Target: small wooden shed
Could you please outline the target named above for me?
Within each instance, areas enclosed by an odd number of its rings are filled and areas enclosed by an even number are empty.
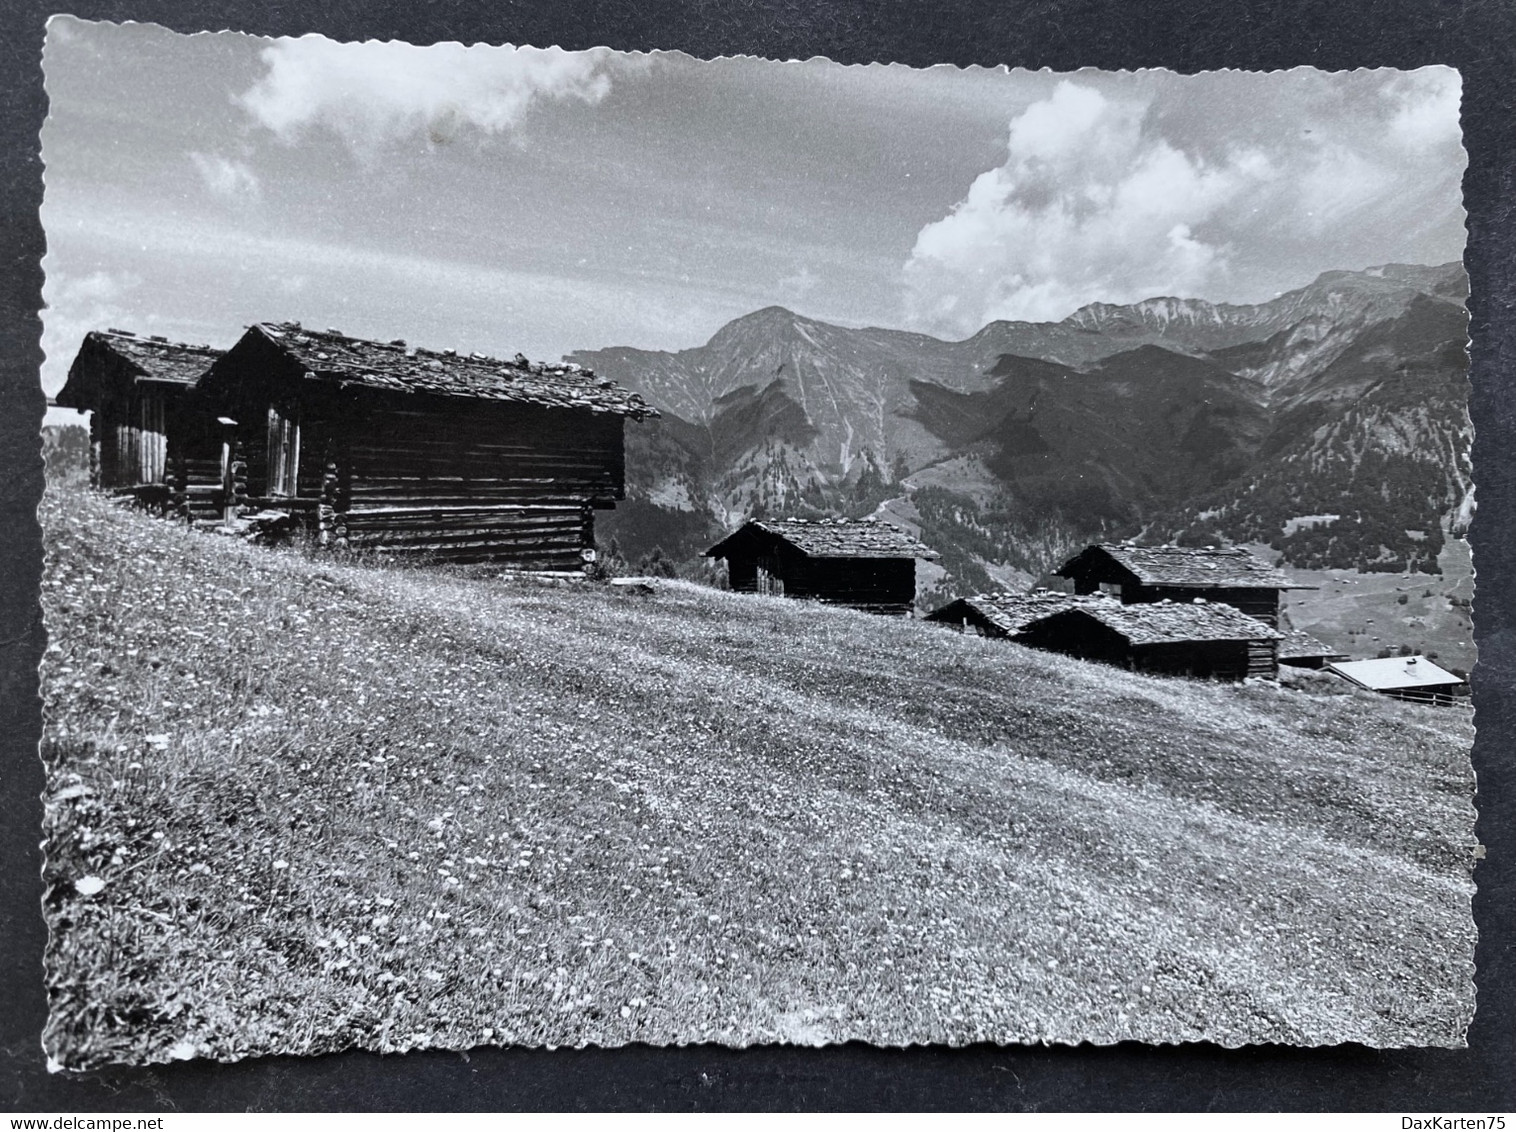
[[[1315,588],[1294,583],[1280,570],[1244,549],[1215,547],[1141,546],[1130,544],[1094,544],[1059,566],[1054,575],[1071,580],[1077,594],[1106,593],[1129,605],[1162,601],[1187,602],[1197,598],[1229,605],[1276,628],[1279,621],[1280,595],[1284,590]]]
[[[1226,603],[1195,599],[1181,603],[1164,600],[1130,605],[1109,598],[1089,597],[1069,609],[1053,613],[1028,625],[1015,639],[1025,645],[1146,672],[1236,681],[1248,677],[1272,679],[1277,676],[1276,648],[1282,633]]]
[[[1006,638],[1027,646],[1146,672],[1231,680],[1248,677],[1273,678],[1277,675],[1276,647],[1283,634],[1227,604],[1196,599],[1183,603],[1167,601],[1127,605],[1107,594],[1074,595],[1051,591],[1035,591],[1025,594],[999,593],[960,599],[929,614],[927,619],[981,635]]]
[[[1279,643],[1278,658],[1280,664],[1299,668],[1320,669],[1332,662],[1349,660],[1349,654],[1339,652],[1307,633],[1292,628],[1284,630],[1284,639]]]
[[[67,381],[54,400],[58,406],[90,412],[90,473],[92,486],[110,492],[130,495],[147,505],[182,512],[186,506],[185,477],[187,465],[200,455],[215,459],[218,441],[201,439],[215,425],[189,404],[186,394],[194,381],[224,353],[209,346],[178,343],[156,336],[140,336],[125,330],[89,331],[70,368]]]
[[[321,543],[459,562],[489,562],[542,571],[581,572],[595,559],[593,510],[610,508],[625,495],[624,422],[658,415],[640,396],[577,365],[540,363],[417,348],[399,340],[383,342],[306,329],[295,322],[254,324],[196,384],[195,398],[235,422],[229,456],[231,494],[238,510],[277,509],[317,534]]]
[[[1073,595],[1051,590],[1035,590],[1027,593],[1000,592],[981,594],[956,600],[926,615],[926,620],[946,625],[967,633],[996,638],[1016,638],[1036,621],[1079,605],[1082,600]]]
[[[735,591],[817,600],[877,614],[911,615],[916,593],[915,561],[937,559],[939,555],[896,526],[876,519],[790,519],[752,519],[707,551],[704,556],[727,560],[730,586]]]
[[[1469,694],[1468,683],[1454,674],[1442,669],[1425,657],[1419,656],[1395,657],[1333,662],[1326,665],[1328,670],[1358,686],[1398,699],[1441,704],[1455,703]]]

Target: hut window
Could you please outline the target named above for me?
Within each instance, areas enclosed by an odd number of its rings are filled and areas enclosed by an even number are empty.
[[[149,393],[142,396],[138,409],[137,482],[144,484],[162,484],[165,477],[165,439],[164,404],[161,394]]]
[[[294,413],[285,416],[278,408],[270,407],[268,421],[268,494],[274,496],[293,496],[297,494],[300,433],[298,418]]]
[[[1117,597],[1123,596],[1123,586],[1121,583],[1103,582],[1099,582],[1099,592]]]

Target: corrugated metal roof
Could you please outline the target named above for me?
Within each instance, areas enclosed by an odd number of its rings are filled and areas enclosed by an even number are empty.
[[[940,555],[899,528],[871,517],[863,519],[826,518],[822,519],[777,519],[749,520],[737,531],[705,552],[707,557],[724,557],[728,543],[747,532],[759,531],[787,541],[808,556],[830,558],[917,558],[935,561]]]
[[[253,327],[319,380],[400,392],[536,404],[547,407],[572,408],[639,418],[659,415],[637,394],[576,364],[532,362],[520,355],[509,361],[478,354],[462,355],[450,350],[438,351],[413,347],[399,340],[387,342],[354,338],[333,330],[315,331],[293,323],[261,323]]]
[[[137,382],[157,382],[188,386],[225,352],[210,346],[172,342],[163,337],[140,336],[127,331],[111,329],[87,333],[70,371],[68,380],[55,398],[56,405],[73,408],[89,408],[94,384],[102,375],[84,373],[89,358],[97,350],[109,353],[122,360]]]
[[[1139,546],[1124,544],[1100,544],[1080,553],[1086,554],[1095,549],[1102,551],[1139,578],[1144,584],[1163,585],[1274,588],[1299,588],[1279,569],[1241,548],[1200,548],[1169,546]],[[1063,573],[1081,555],[1075,555],[1058,570],[1059,575],[1069,576]]]
[[[1442,669],[1423,656],[1412,656],[1333,662],[1325,666],[1330,670],[1365,688],[1380,691],[1464,683],[1459,677]]]

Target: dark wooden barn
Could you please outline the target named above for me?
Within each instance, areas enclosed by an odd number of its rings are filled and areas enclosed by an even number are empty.
[[[1106,593],[1129,605],[1162,601],[1187,602],[1196,598],[1225,603],[1272,626],[1278,626],[1281,591],[1311,588],[1293,583],[1282,571],[1240,548],[1145,546],[1122,544],[1099,544],[1086,548],[1059,567],[1054,576],[1071,580],[1076,594]]]
[[[1278,656],[1279,664],[1299,668],[1320,669],[1332,662],[1349,660],[1349,654],[1340,653],[1303,631],[1292,629],[1284,629],[1284,639],[1279,643]]]
[[[1029,625],[1014,638],[1020,644],[1150,673],[1230,680],[1252,677],[1270,679],[1277,677],[1276,650],[1280,632],[1226,603],[1195,599],[1182,603],[1163,600],[1154,603],[1124,604],[1113,599],[1089,597],[1068,609],[1050,614]]]
[[[295,323],[254,325],[196,384],[195,397],[236,423],[229,444],[229,489],[238,510],[276,509],[317,534],[322,545],[343,546],[457,562],[493,562],[548,572],[584,571],[595,557],[593,513],[625,497],[623,422],[658,415],[639,395],[576,365],[554,365],[430,350],[306,329]]]
[[[738,591],[817,600],[881,614],[911,615],[916,595],[916,559],[935,560],[939,555],[900,529],[876,519],[766,519],[752,520],[704,553],[708,557],[726,559],[731,588]]]
[[[1167,601],[1127,605],[1105,594],[1073,595],[1050,591],[1035,591],[1025,594],[1001,593],[962,598],[929,614],[927,619],[980,635],[1005,638],[1032,647],[1146,672],[1231,680],[1248,677],[1273,678],[1277,675],[1276,647],[1283,634],[1227,604],[1195,599],[1182,603]]]
[[[220,453],[215,421],[193,407],[186,391],[223,353],[208,346],[183,344],[112,329],[88,332],[70,368],[67,381],[55,398],[56,405],[90,412],[90,474],[93,487],[134,497],[146,505],[185,514],[192,499],[198,505],[204,493],[186,491],[186,478],[197,460],[217,461]],[[210,477],[204,486],[212,494],[218,486],[216,471],[197,470]]]

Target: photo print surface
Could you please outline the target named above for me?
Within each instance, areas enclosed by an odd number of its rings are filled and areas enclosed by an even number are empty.
[[[279,1054],[507,1045],[1180,1042],[1460,1046],[1474,1011],[1471,476],[1458,74],[1451,69],[1200,73],[927,69],[593,51],[196,35],[55,17],[47,37],[44,584],[48,1054],[56,1068]]]

